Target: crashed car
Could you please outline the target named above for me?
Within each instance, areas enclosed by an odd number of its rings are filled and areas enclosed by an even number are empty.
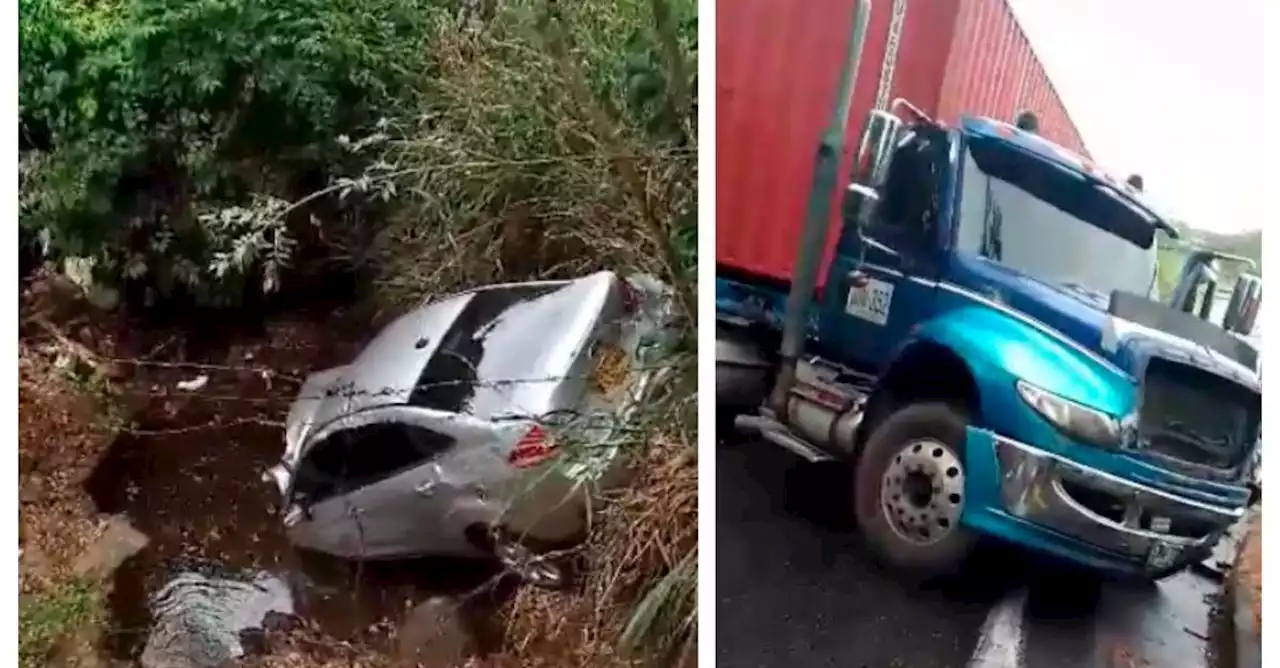
[[[562,564],[545,556],[548,546],[571,544],[585,536],[593,491],[625,482],[625,445],[635,440],[636,413],[662,379],[661,351],[671,296],[664,285],[646,276],[624,279],[607,271],[572,280],[486,286],[428,303],[404,315],[382,330],[350,364],[316,373],[305,381],[287,419],[284,458],[264,475],[282,494],[281,518],[290,541],[298,547],[361,561],[434,555],[492,557],[533,584],[556,588],[566,579]]]

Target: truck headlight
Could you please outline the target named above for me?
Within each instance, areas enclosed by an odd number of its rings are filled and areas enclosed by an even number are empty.
[[[1015,383],[1019,394],[1025,402],[1060,431],[1072,438],[1095,445],[1112,447],[1120,445],[1122,432],[1119,420],[1107,414],[1066,399],[1020,380]]]

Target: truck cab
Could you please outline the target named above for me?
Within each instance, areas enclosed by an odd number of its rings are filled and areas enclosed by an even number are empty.
[[[853,514],[875,555],[896,568],[929,576],[957,569],[980,537],[992,537],[1099,570],[1146,579],[1162,578],[1202,559],[1246,510],[1260,436],[1261,390],[1257,351],[1236,333],[1251,325],[1261,298],[1260,281],[1239,280],[1222,327],[1156,294],[1157,234],[1177,232],[1138,190],[1099,171],[1088,160],[1031,132],[988,118],[966,117],[949,127],[902,106],[868,113],[842,193],[834,253],[813,293],[798,276],[788,285],[725,272],[717,278],[717,400],[736,415],[734,425],[814,461],[832,459],[847,462],[854,480]]]

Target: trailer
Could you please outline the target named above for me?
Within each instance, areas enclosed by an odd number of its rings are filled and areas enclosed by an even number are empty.
[[[736,0],[722,3],[717,12],[717,149],[717,267],[784,281],[792,274],[810,181],[814,150],[838,96],[837,85],[856,0]],[[1039,119],[1039,134],[1088,159],[1089,154],[1052,83],[1006,0],[890,0],[878,3],[872,12],[849,111],[851,133],[856,133],[869,109],[887,109],[895,99],[908,99],[929,117],[954,124],[963,113],[1012,121],[1023,110],[1032,110]],[[838,214],[832,217],[825,260],[831,259]],[[854,143],[848,142],[839,173],[847,173]]]

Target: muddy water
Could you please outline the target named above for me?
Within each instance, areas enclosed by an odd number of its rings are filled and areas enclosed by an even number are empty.
[[[119,437],[86,485],[100,512],[124,514],[151,539],[151,546],[117,572],[110,603],[116,627],[109,650],[118,658],[138,659],[157,624],[193,629],[212,654],[241,651],[238,635],[272,614],[296,613],[330,639],[368,646],[373,652],[389,650],[394,629],[412,605],[433,595],[471,590],[493,576],[488,564],[429,561],[356,565],[313,554],[301,554],[290,548],[276,517],[278,494],[260,476],[283,453],[282,420],[305,374],[348,361],[372,330],[366,325],[344,323],[342,315],[327,310],[313,315],[277,320],[251,337],[233,335],[221,345],[209,346],[193,360],[216,368],[153,365],[139,370],[125,390],[141,400],[133,429]],[[177,384],[207,374],[208,382],[197,391],[180,391]]]

